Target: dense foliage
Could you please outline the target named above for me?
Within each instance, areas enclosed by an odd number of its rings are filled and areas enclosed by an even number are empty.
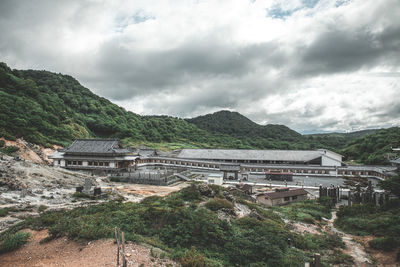
[[[113,237],[114,227],[119,227],[124,231],[127,240],[144,242],[160,248],[167,252],[173,258],[179,261],[185,266],[304,266],[304,262],[310,262],[312,254],[316,252],[324,254],[324,250],[330,250],[344,246],[339,236],[326,234],[318,235],[309,234],[304,235],[291,232],[277,213],[254,204],[249,204],[253,211],[257,213],[257,217],[247,216],[241,218],[231,217],[230,222],[219,219],[217,213],[205,207],[203,203],[211,199],[202,194],[195,185],[178,192],[173,193],[165,197],[152,196],[145,199],[140,203],[126,203],[110,202],[94,206],[82,207],[67,211],[53,211],[41,213],[39,217],[29,218],[23,223],[0,236],[0,244],[5,235],[9,235],[23,227],[48,228],[52,238],[64,236],[77,240],[92,240],[107,237]],[[217,201],[224,202],[223,208],[232,207],[233,203],[224,198],[223,187],[215,194]],[[218,207],[218,213],[222,211]]]
[[[400,246],[400,201],[398,200],[393,200],[387,204],[381,207],[373,205],[367,205],[365,204],[349,206],[341,206],[337,214],[338,218],[335,222],[336,226],[346,232],[358,235],[373,235],[377,238],[370,242],[371,247],[378,249],[391,250]]]
[[[20,247],[25,244],[30,237],[30,234],[26,232],[19,232],[11,234],[5,236],[3,241],[0,244],[0,254],[12,251]]]
[[[398,197],[400,197],[400,174],[396,175],[389,178],[388,178],[379,182],[379,187],[389,192]]]
[[[31,142],[44,145],[56,144],[67,145],[76,138],[93,137],[109,137],[125,139],[125,142],[177,142],[181,141],[200,146],[204,144],[211,146],[235,146],[236,140],[227,136],[213,135],[181,119],[165,116],[142,116],[129,112],[105,99],[94,94],[89,90],[81,85],[71,76],[42,71],[26,70],[11,70],[5,63],[0,63],[0,136],[10,139],[22,137]]]
[[[304,140],[300,134],[283,125],[276,125],[270,124],[263,126],[252,121],[237,112],[225,111],[221,111],[187,120],[202,129],[217,134],[225,134],[240,139],[243,144],[247,147],[265,148],[286,149],[292,148],[295,149],[306,149],[311,148],[311,144]]]
[[[349,142],[345,148],[340,151],[349,160],[354,160],[360,163],[371,165],[376,165],[389,164],[388,160],[386,156],[387,153],[392,153],[392,147],[396,148],[400,146],[400,127],[392,127],[394,128],[382,129],[378,130],[373,133],[366,135]]]

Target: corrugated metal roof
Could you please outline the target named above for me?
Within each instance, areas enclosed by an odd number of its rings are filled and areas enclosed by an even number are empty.
[[[265,197],[267,197],[271,199],[276,199],[280,198],[296,196],[303,195],[307,195],[308,193],[307,191],[302,188],[298,188],[300,189],[287,190],[289,191],[276,192],[264,193]]]
[[[179,158],[196,159],[217,159],[224,160],[222,159],[233,160],[255,160],[280,161],[303,162],[307,162],[320,157],[324,154],[323,151],[294,150],[253,150],[231,149],[183,149],[178,156]]]
[[[398,158],[397,158],[393,160],[390,161],[391,163],[400,164],[400,157]]]
[[[73,153],[85,153],[94,154],[98,153],[105,154],[120,154],[131,152],[127,149],[123,149],[119,147],[119,139],[76,139],[65,151],[66,154]]]

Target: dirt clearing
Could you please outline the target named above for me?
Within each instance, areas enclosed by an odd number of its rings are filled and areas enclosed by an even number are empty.
[[[112,239],[106,239],[89,242],[88,244],[81,244],[74,241],[71,241],[66,238],[59,238],[42,244],[39,242],[48,236],[47,230],[38,231],[26,230],[24,232],[30,232],[32,236],[29,242],[18,250],[0,256],[0,266],[27,267],[50,267],[54,266],[75,267],[116,267],[116,256],[117,246]],[[128,266],[181,266],[177,263],[165,258],[151,256],[151,251],[150,247],[131,243],[125,244],[128,257]]]

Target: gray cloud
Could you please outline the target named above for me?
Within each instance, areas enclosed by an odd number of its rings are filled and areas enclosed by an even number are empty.
[[[179,9],[181,5],[158,7],[159,2],[129,6],[127,2],[115,3],[96,1],[1,1],[0,6],[0,61],[6,61],[11,67],[43,69],[70,74],[96,93],[115,101],[130,110],[144,114],[165,114],[184,117],[190,117],[222,109],[236,110],[259,122],[284,124],[299,131],[345,130],[362,127],[399,125],[399,113],[398,102],[394,97],[399,88],[398,78],[400,58],[400,8],[396,0],[378,1],[369,0],[343,1],[312,1],[302,1],[302,8],[291,7],[283,20],[264,17],[266,11],[251,13],[254,4],[249,4],[247,13],[232,7],[238,14],[232,16],[229,10],[214,3],[207,12],[214,12],[212,16],[196,17],[204,11],[199,3]],[[357,75],[374,76],[373,86]],[[255,25],[254,16],[262,15]],[[365,88],[365,94],[360,97],[361,88]],[[386,98],[382,101],[374,101],[381,96]],[[363,16],[356,20],[350,16]],[[276,101],[282,106],[276,107]]]

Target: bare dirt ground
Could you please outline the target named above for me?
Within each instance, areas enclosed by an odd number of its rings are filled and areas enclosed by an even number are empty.
[[[152,185],[134,184],[125,184],[121,185],[121,183],[114,183],[113,186],[114,190],[121,194],[123,196],[129,201],[137,202],[146,197],[155,195],[158,196],[165,196],[171,193],[171,192],[178,191],[183,188],[187,186],[188,184],[184,182],[181,182],[174,185],[168,186],[156,186]],[[104,184],[105,188],[108,185]]]
[[[51,267],[55,266],[74,267],[112,267],[116,266],[117,245],[110,239],[106,239],[94,241],[87,244],[82,244],[64,238],[60,238],[43,243],[39,242],[48,236],[47,230],[38,231],[24,230],[30,232],[32,236],[29,242],[18,250],[6,254],[0,255],[0,266],[25,267]],[[180,266],[177,262],[158,256],[153,257],[149,246],[127,243],[125,248],[127,255],[127,266]]]
[[[19,151],[17,153],[18,156],[28,161],[36,163],[40,163],[45,164],[51,162],[48,158],[48,156],[52,154],[59,148],[62,148],[59,146],[55,145],[51,148],[45,148],[41,146],[27,143],[27,142],[22,139],[18,139],[15,141],[7,140],[3,138],[0,138],[0,140],[4,140],[5,142],[5,146],[14,146],[19,148]]]

